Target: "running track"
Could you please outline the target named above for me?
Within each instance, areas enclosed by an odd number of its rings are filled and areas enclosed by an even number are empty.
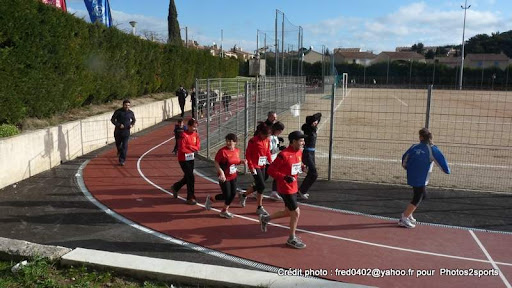
[[[170,124],[131,141],[125,167],[118,166],[115,148],[91,160],[83,170],[83,179],[87,189],[96,200],[123,218],[138,224],[147,232],[165,235],[207,248],[206,253],[214,251],[268,265],[260,267],[311,269],[327,272],[322,278],[338,281],[384,287],[511,287],[512,271],[512,234],[422,225],[412,229],[398,228],[396,222],[367,216],[302,205],[298,234],[308,246],[301,251],[284,246],[287,237],[287,219],[280,219],[271,223],[266,233],[261,232],[255,212],[255,200],[249,199],[246,208],[239,208],[237,197],[230,211],[236,214],[236,218],[228,220],[218,217],[218,210],[206,211],[202,205],[193,206],[185,205],[182,196],[186,196],[186,186],[181,189],[179,199],[173,199],[169,191],[172,184],[182,177],[182,172],[175,156],[170,155],[175,141],[170,138],[174,126]],[[336,276],[336,269],[361,268],[360,272],[365,274],[373,269],[405,269],[407,276],[387,276],[376,278],[369,276]],[[196,174],[196,196],[201,204],[207,195],[221,193],[218,185]],[[467,269],[494,270],[499,276],[439,276],[441,268],[448,269]],[[265,200],[265,208],[270,212],[284,208],[282,203]],[[420,270],[433,270],[434,276],[416,277],[416,272]],[[223,203],[216,203],[213,208],[220,208]]]

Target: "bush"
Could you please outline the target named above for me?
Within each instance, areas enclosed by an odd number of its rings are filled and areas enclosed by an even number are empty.
[[[3,124],[1,125],[0,126],[0,138],[7,137],[8,137],[19,134],[19,131],[16,126],[8,124]]]
[[[152,42],[123,32],[114,27],[108,28],[100,24],[91,24],[39,1],[29,0],[13,0],[6,4],[0,4],[0,80],[0,123],[18,124],[26,117],[44,118],[69,111],[71,109],[90,104],[99,104],[118,99],[133,98],[146,94],[175,91],[181,83],[191,88],[196,78],[219,77],[234,77],[238,75],[238,61],[230,59],[220,59],[209,54],[208,51],[191,49]]]

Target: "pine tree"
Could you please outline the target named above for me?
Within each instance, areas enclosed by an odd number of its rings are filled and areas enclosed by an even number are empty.
[[[170,0],[168,16],[168,42],[169,44],[178,45],[182,45],[182,43],[179,24],[177,16],[177,12],[174,0]]]

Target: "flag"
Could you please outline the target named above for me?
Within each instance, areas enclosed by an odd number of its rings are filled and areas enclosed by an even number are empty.
[[[66,1],[64,0],[42,0],[42,2],[48,5],[56,7],[64,11],[67,11],[66,5]]]
[[[107,26],[108,27],[112,27],[112,20],[110,6],[108,0],[84,0],[85,4],[90,16],[92,24],[97,21]]]

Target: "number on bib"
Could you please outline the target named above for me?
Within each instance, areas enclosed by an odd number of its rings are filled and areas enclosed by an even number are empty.
[[[234,164],[230,166],[229,169],[229,174],[233,174],[237,173],[237,168],[235,164]]]
[[[194,153],[186,153],[185,156],[185,160],[188,161],[194,160]]]
[[[267,157],[265,156],[260,156],[258,161],[258,165],[261,166],[263,166],[267,164]]]
[[[292,164],[291,171],[291,175],[296,175],[300,173],[302,173],[301,167],[301,163],[295,163],[297,164]]]

